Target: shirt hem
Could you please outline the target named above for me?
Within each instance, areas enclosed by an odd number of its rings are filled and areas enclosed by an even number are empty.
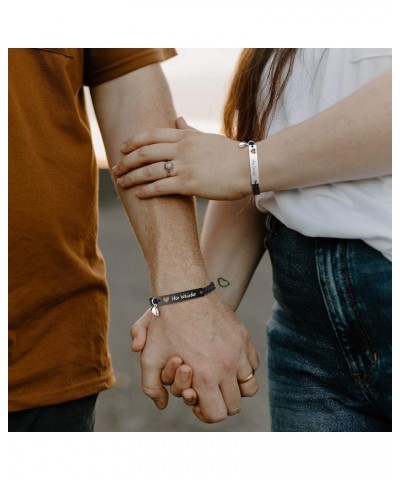
[[[108,375],[94,381],[83,384],[74,385],[74,387],[62,390],[50,391],[42,392],[36,395],[21,395],[22,398],[9,398],[8,403],[8,411],[11,413],[34,408],[50,406],[75,400],[89,396],[111,388],[115,383],[115,377],[111,374]]]

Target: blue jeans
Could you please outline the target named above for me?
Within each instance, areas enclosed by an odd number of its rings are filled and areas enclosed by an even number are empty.
[[[288,228],[269,214],[267,218],[268,233],[265,242],[269,252],[273,269],[273,287],[275,302],[272,318],[267,326],[270,411],[273,431],[392,431],[391,413],[391,334],[392,264],[379,253],[360,240],[306,237]]]

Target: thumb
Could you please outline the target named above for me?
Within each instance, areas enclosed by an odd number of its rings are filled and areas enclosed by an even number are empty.
[[[132,326],[130,331],[133,342],[131,347],[134,352],[140,352],[144,348],[146,341],[147,336],[147,332],[150,322],[150,313],[146,312],[140,319],[136,321],[134,325]]]
[[[192,130],[197,130],[187,124],[183,117],[179,117],[176,121],[176,126],[178,129],[185,130],[189,129]]]

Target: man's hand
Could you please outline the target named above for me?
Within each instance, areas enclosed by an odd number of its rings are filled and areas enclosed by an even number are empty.
[[[197,393],[191,388],[193,371],[189,365],[184,364],[180,357],[172,357],[167,362],[161,373],[161,380],[163,385],[169,385],[172,394],[178,397],[182,397],[186,405],[191,406],[197,405],[198,401]],[[134,352],[141,352],[145,345],[147,337],[147,333],[152,317],[147,311],[142,317],[135,322],[131,329],[132,345],[131,347]],[[168,391],[166,396],[162,385],[160,392],[162,400],[156,403],[159,409],[164,409],[168,403]]]
[[[138,351],[146,343],[141,355],[142,381],[142,389],[156,404],[159,408],[165,408],[168,401],[168,393],[162,382],[162,372],[171,358],[177,357],[193,369],[192,391],[184,388],[188,384],[172,382],[171,393],[177,395],[183,394],[187,404],[193,405],[198,395],[198,403],[192,411],[203,421],[212,423],[223,420],[228,415],[233,415],[241,411],[241,396],[253,396],[259,388],[255,378],[239,386],[238,379],[243,379],[259,366],[258,355],[246,329],[233,312],[223,305],[214,292],[203,298],[160,308],[161,317],[153,317],[149,310],[132,328],[133,350]],[[170,383],[171,377],[164,370],[163,377],[164,383]]]

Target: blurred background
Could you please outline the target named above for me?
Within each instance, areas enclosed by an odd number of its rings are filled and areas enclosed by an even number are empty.
[[[265,325],[270,316],[272,303],[271,288],[271,274],[268,254],[261,261],[237,313],[248,329],[256,344],[262,364],[256,374],[261,388],[255,397],[243,399],[242,412],[220,423],[212,425],[203,424],[192,414],[191,409],[183,404],[182,400],[171,396],[169,406],[163,411],[159,411],[150,399],[141,392],[140,381],[139,355],[131,353],[129,329],[148,307],[149,285],[147,269],[139,246],[112,184],[100,135],[91,106],[90,96],[87,92],[87,101],[100,177],[99,199],[100,213],[99,244],[106,261],[111,300],[109,341],[116,381],[115,387],[100,394],[96,411],[96,431],[269,431],[268,403],[265,360],[266,352]],[[178,56],[163,63],[163,69],[170,85],[177,114],[182,115],[191,126],[204,131],[215,133],[220,133],[222,110],[231,77],[240,49],[178,49]],[[200,229],[207,202],[198,198],[198,218]]]

